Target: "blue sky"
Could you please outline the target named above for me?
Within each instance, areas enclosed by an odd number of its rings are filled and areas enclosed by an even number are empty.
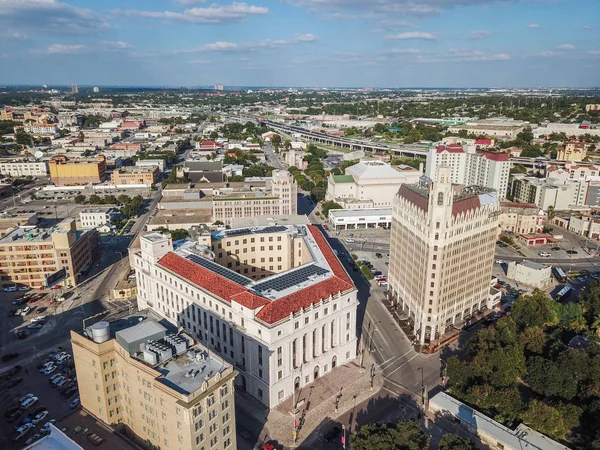
[[[600,85],[600,0],[193,0],[0,0],[0,84],[162,85],[183,86],[211,85],[219,81],[227,85],[389,87],[526,87],[549,86],[583,87]]]

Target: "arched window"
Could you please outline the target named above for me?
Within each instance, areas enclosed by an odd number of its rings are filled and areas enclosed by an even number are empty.
[[[439,194],[438,192],[438,198],[437,202],[438,206],[443,206],[444,198],[443,200],[444,194],[440,192]]]

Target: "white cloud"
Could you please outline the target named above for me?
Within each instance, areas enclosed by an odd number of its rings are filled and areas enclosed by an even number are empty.
[[[553,51],[544,51],[536,53],[535,52],[534,56],[543,57],[552,57],[558,55],[558,53]]]
[[[30,36],[26,34],[21,32],[15,31],[10,31],[6,30],[0,32],[0,38],[8,39],[21,40],[28,39],[29,37]]]
[[[123,50],[127,49],[132,48],[132,44],[122,41],[104,41],[103,43],[106,50]]]
[[[317,36],[310,34],[304,34],[288,40],[276,40],[270,39],[258,41],[251,41],[243,43],[237,43],[226,41],[219,41],[192,48],[177,50],[170,52],[174,54],[189,53],[214,52],[252,52],[264,49],[271,49],[298,44],[309,43],[319,40]]]
[[[412,48],[395,48],[391,49],[387,49],[380,52],[379,53],[383,55],[390,55],[409,54],[416,54],[421,52],[421,50],[420,49]]]
[[[82,45],[73,45],[55,44],[51,44],[45,51],[45,53],[52,54],[72,54],[81,52],[85,47]]]
[[[426,55],[417,55],[417,61],[423,63],[442,63],[465,62],[478,62],[501,61],[506,61],[511,59],[510,55],[505,53],[488,54],[479,50],[463,49],[451,49],[443,53]]]
[[[589,55],[600,55],[600,50],[591,50],[586,53]]]
[[[89,9],[76,7],[57,0],[0,0],[0,28],[35,32],[37,34],[50,33],[55,34],[84,33],[88,34],[100,30],[110,28],[109,24],[98,14]]]
[[[205,64],[209,64],[212,62],[208,60],[202,60],[196,59],[194,60],[190,60],[189,63],[192,64],[199,64],[203,65]]]
[[[491,37],[492,33],[488,31],[482,30],[477,30],[475,31],[471,31],[469,35],[470,40],[471,39],[482,39],[486,38]]]
[[[589,30],[593,28],[591,25],[584,25],[582,28],[586,30]]]
[[[250,16],[259,15],[265,15],[269,13],[269,8],[251,5],[241,2],[234,2],[229,5],[220,5],[214,4],[207,7],[198,7],[187,9],[182,12],[166,11],[125,10],[125,11],[116,10],[112,13],[116,15],[124,15],[128,17],[155,18],[156,19],[171,20],[190,23],[201,24],[235,23],[243,21]]]
[[[556,48],[560,50],[571,50],[575,49],[575,46],[570,44],[560,44],[562,45],[558,45]]]
[[[198,3],[204,3],[208,0],[175,0],[176,2],[177,3],[182,5],[187,6]]]
[[[436,36],[432,33],[426,32],[406,32],[398,34],[385,36],[387,39],[396,40],[435,40]]]
[[[528,23],[527,28],[533,29],[537,29],[541,27],[540,26],[539,24],[532,23],[534,24],[529,24]]]

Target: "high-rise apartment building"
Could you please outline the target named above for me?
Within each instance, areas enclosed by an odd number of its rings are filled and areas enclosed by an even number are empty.
[[[388,279],[391,293],[399,311],[408,317],[418,342],[424,344],[441,336],[453,325],[460,325],[475,313],[488,305],[490,286],[498,228],[499,203],[496,192],[486,188],[454,186],[451,182],[451,168],[439,167],[434,183],[424,180],[419,184],[401,186],[393,206],[391,233],[389,274]]]
[[[223,91],[224,89],[224,85],[221,83],[216,83],[214,86],[214,90],[219,91]]]
[[[141,440],[151,444],[151,448],[170,449],[236,449],[234,381],[237,374],[233,367],[208,349],[195,343],[191,337],[142,314],[109,322],[101,321],[89,326],[81,334],[71,330],[71,341],[82,408],[104,423],[125,426]]]
[[[311,225],[277,225],[222,230],[207,236],[207,240],[189,241],[174,248],[171,238],[156,232],[140,237],[140,249],[130,249],[130,261],[136,272],[138,309],[149,308],[168,321],[182,328],[235,367],[240,373],[236,381],[238,388],[271,409],[291,396],[294,391],[308,385],[321,376],[354,359],[357,352],[356,324],[358,300],[355,286],[319,229]]]
[[[77,94],[78,92],[78,85],[76,84],[72,84],[71,89],[71,93],[73,94]]]
[[[431,148],[427,156],[426,175],[431,179],[435,179],[438,167],[447,167],[451,169],[451,181],[456,184],[475,185],[497,190],[499,199],[504,199],[507,193],[511,164],[509,160],[509,155],[504,153],[484,152],[477,153],[474,147],[466,149],[457,144],[450,144]]]
[[[48,286],[48,277],[58,273],[65,268],[64,278],[60,283],[72,286],[76,285],[80,273],[89,269],[98,255],[99,249],[99,235],[96,230],[78,231],[75,226],[75,220],[66,220],[53,228],[40,228],[36,226],[21,226],[12,230],[0,239],[0,265],[1,283],[5,285],[16,283],[35,288]]]

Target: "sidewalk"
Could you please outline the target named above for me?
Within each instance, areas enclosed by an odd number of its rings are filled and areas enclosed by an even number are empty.
[[[292,397],[288,398],[276,408],[269,412],[268,409],[259,407],[248,397],[241,395],[236,397],[236,401],[241,409],[261,422],[269,433],[268,439],[277,441],[286,447],[295,448],[301,444],[305,445],[318,438],[319,433],[313,433],[318,426],[325,422],[328,418],[333,420],[377,393],[383,387],[383,378],[376,367],[373,381],[373,387],[371,391],[370,368],[372,363],[368,355],[365,355],[364,365],[365,369],[360,368],[360,359],[339,367],[319,378],[314,382],[298,391],[296,400],[297,410],[296,418],[300,424],[296,442],[293,441],[292,430],[294,423]],[[335,409],[336,398],[340,393],[340,389],[342,394],[339,401],[337,413]]]

